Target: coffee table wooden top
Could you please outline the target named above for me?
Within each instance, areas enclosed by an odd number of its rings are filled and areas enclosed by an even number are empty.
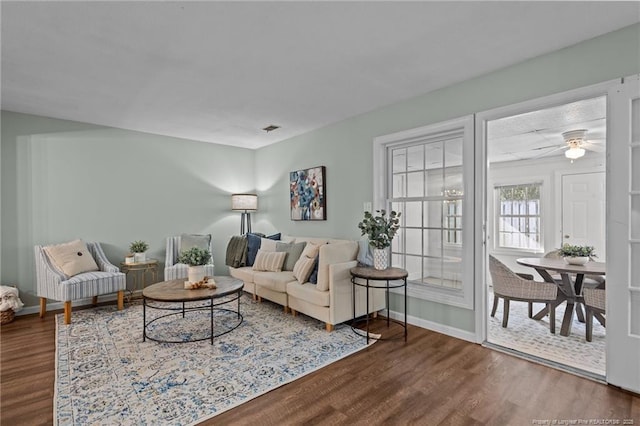
[[[232,277],[224,276],[215,276],[214,278],[217,288],[215,289],[184,289],[184,283],[187,278],[160,282],[149,286],[143,289],[143,298],[159,301],[170,302],[185,302],[202,300],[218,298],[240,292],[244,286],[243,281]]]

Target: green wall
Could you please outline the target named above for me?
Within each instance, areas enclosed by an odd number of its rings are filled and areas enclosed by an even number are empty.
[[[18,284],[25,304],[36,305],[33,244],[62,242],[77,237],[102,242],[109,258],[116,264],[122,259],[131,240],[144,239],[151,244],[150,255],[164,260],[164,238],[183,232],[206,232],[214,235],[216,272],[225,273],[224,252],[228,238],[239,231],[239,216],[229,210],[229,193],[258,190],[260,211],[253,215],[253,230],[264,232],[279,231],[293,235],[359,238],[357,223],[361,220],[364,202],[372,201],[372,141],[374,137],[572,89],[640,72],[640,25],[634,25],[598,38],[473,79],[364,114],[255,151],[14,113],[3,111],[0,162],[2,201],[0,279],[3,284]],[[327,222],[296,222],[289,219],[288,173],[293,170],[321,165],[327,168]],[[473,311],[412,299],[409,303],[409,315],[428,321],[470,332],[475,330]]]
[[[33,244],[61,243],[77,237],[87,241],[100,241],[109,259],[116,265],[125,257],[130,241],[141,239],[150,243],[149,256],[159,259],[163,270],[166,237],[183,233],[212,233],[214,241],[214,260],[217,274],[227,274],[224,257],[228,239],[239,232],[239,215],[230,211],[230,193],[254,190],[254,151],[222,145],[199,142],[2,111],[2,248],[1,283],[18,285],[24,305],[36,305]]]
[[[293,235],[360,237],[357,223],[362,219],[363,203],[373,200],[372,142],[375,137],[409,129],[597,83],[640,72],[640,25],[635,25],[501,70],[370,112],[258,150],[256,157],[256,180],[262,206],[267,209],[272,228]],[[288,171],[320,165],[326,165],[327,221],[311,223],[293,222],[288,219]],[[471,332],[475,330],[475,315],[473,311],[443,305],[413,298],[409,303],[409,315]]]

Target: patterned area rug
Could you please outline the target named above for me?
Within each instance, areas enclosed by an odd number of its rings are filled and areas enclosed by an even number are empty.
[[[570,335],[566,337],[559,335],[566,304],[561,304],[556,311],[556,335],[551,334],[549,330],[549,320],[548,316],[539,321],[528,318],[527,302],[511,302],[509,318],[507,329],[501,327],[503,302],[501,298],[495,317],[489,317],[488,326],[488,342],[552,361],[569,367],[604,376],[606,371],[605,344],[606,329],[594,318],[593,337],[592,342],[586,342],[585,337],[586,325],[579,322],[574,313],[572,326]],[[534,304],[534,314],[543,308],[543,304]],[[493,300],[493,294],[489,294],[490,308],[490,312]]]
[[[347,324],[340,325],[331,333],[326,332],[323,323],[302,315],[295,317],[282,313],[282,307],[268,302],[256,303],[244,295],[241,300],[241,310],[244,320],[238,328],[214,339],[213,345],[207,340],[196,342],[167,344],[150,341],[142,342],[143,311],[140,304],[125,307],[122,312],[112,306],[74,312],[71,326],[64,326],[62,314],[56,317],[56,373],[54,407],[54,418],[57,424],[182,425],[200,422],[314,371],[366,347],[365,339],[355,334]],[[184,339],[209,330],[210,318],[207,311],[193,311],[182,320],[181,315],[169,317],[167,321],[160,321],[153,332],[156,337],[177,333]],[[220,312],[215,320],[216,333],[221,332],[225,322],[233,323],[235,314]],[[151,312],[147,308],[147,322]]]

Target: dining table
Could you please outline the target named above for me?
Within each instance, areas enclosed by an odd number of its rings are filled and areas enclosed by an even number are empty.
[[[582,294],[583,284],[585,275],[606,275],[606,262],[600,262],[590,261],[583,265],[569,264],[562,258],[541,258],[519,258],[515,261],[521,265],[530,267],[535,269],[546,282],[555,283],[558,287],[560,291],[560,296],[559,301],[561,302],[566,300],[567,306],[563,317],[560,334],[563,336],[569,336],[573,319],[574,310],[575,311],[579,321],[584,323],[584,317],[581,306],[584,303]],[[538,321],[548,314],[548,310],[546,307],[532,317]],[[596,317],[600,323],[604,324],[604,319],[599,313]],[[557,304],[551,307],[556,309]],[[552,276],[553,272],[557,277]]]

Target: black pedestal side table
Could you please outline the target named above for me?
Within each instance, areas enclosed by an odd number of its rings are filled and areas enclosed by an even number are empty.
[[[394,267],[381,270],[375,269],[371,267],[355,267],[350,270],[353,294],[353,312],[352,329],[358,334],[360,334],[355,327],[356,322],[356,286],[362,287],[366,288],[366,313],[365,311],[367,345],[369,343],[369,339],[386,340],[381,338],[370,337],[369,328],[370,317],[369,310],[370,289],[385,289],[387,313],[386,318],[388,328],[391,322],[397,323],[404,328],[404,340],[407,341],[407,282],[408,272],[403,269]],[[389,313],[389,290],[393,288],[400,288],[404,288],[404,321],[395,320],[390,318]],[[385,281],[385,285],[373,284],[370,281],[379,282]],[[357,279],[361,279],[365,282],[358,282]]]

